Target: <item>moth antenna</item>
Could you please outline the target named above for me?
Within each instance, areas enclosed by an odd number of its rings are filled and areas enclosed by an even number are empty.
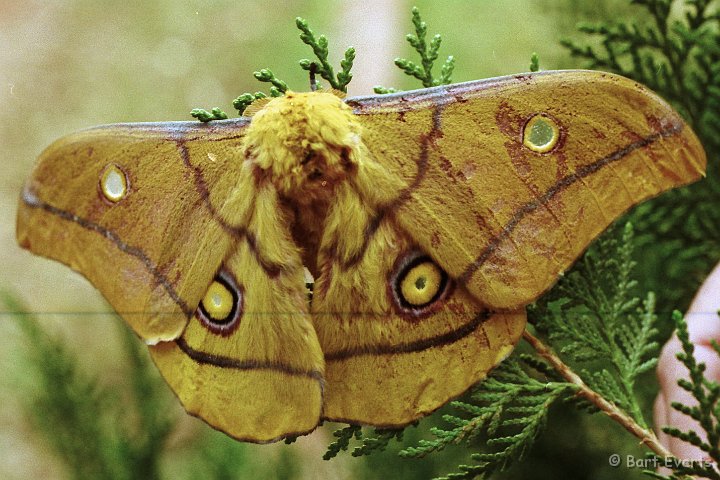
[[[256,100],[243,110],[242,116],[246,117],[250,117],[254,115],[263,108],[271,101],[271,97],[267,97]]]
[[[314,92],[318,90],[318,86],[316,78],[317,66],[318,65],[314,62],[313,61],[310,65],[309,73],[310,83],[310,88],[312,92]]]

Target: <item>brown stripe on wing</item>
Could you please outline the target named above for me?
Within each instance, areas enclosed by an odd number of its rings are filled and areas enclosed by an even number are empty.
[[[294,376],[299,376],[311,378],[322,382],[323,378],[322,373],[317,370],[302,370],[280,362],[276,362],[257,360],[242,360],[200,351],[188,345],[184,338],[181,337],[174,341],[178,347],[190,358],[197,363],[212,365],[222,368],[226,368],[242,370],[271,370]]]
[[[417,352],[454,343],[470,335],[480,328],[485,321],[491,317],[492,312],[488,311],[481,311],[470,321],[450,331],[431,337],[411,342],[407,342],[390,345],[361,345],[338,351],[325,353],[326,362],[333,362],[345,360],[352,357],[367,355],[390,355]],[[485,334],[486,345],[489,345],[489,340]]]
[[[575,172],[562,178],[552,186],[541,196],[525,204],[515,211],[509,222],[503,226],[502,230],[491,238],[486,246],[476,258],[476,259],[467,266],[457,280],[462,283],[467,283],[475,272],[485,264],[501,243],[509,237],[523,219],[541,207],[545,206],[556,196],[575,183],[599,171],[604,167],[620,160],[636,150],[649,146],[657,140],[675,135],[683,130],[682,122],[631,143],[596,161],[578,168]]]
[[[162,286],[176,305],[179,307],[188,318],[192,316],[194,312],[194,308],[189,307],[185,301],[179,295],[168,278],[161,271],[158,267],[141,248],[127,244],[115,233],[111,230],[96,223],[42,201],[32,192],[26,187],[23,191],[22,200],[28,207],[41,209],[64,220],[72,222],[88,230],[96,232],[111,241],[120,251],[136,258],[142,263],[158,284]]]

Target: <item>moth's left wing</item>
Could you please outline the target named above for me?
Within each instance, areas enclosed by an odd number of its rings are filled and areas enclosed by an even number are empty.
[[[511,76],[410,92],[348,100],[364,127],[363,140],[373,160],[385,168],[385,176],[403,179],[392,191],[367,187],[363,193],[367,202],[379,205],[380,217],[392,216],[403,229],[481,303],[496,310],[523,307],[549,288],[602,230],[633,205],[668,189],[689,183],[703,176],[706,162],[702,147],[691,129],[671,107],[648,89],[626,78],[594,71],[561,71]]]
[[[80,272],[98,288],[116,311],[149,343],[177,338],[185,327],[233,243],[244,234],[236,217],[247,214],[241,209],[224,207],[233,196],[234,188],[243,174],[240,144],[248,119],[238,119],[205,125],[198,122],[147,123],[106,125],[77,132],[56,141],[43,152],[22,194],[17,216],[17,238],[20,245],[36,254],[57,260]]]
[[[264,443],[307,433],[316,427],[321,415],[324,360],[308,310],[307,292],[300,253],[290,235],[274,190],[267,185],[258,190],[252,182],[242,186],[253,193],[252,216],[248,225],[248,234],[235,245],[198,309],[180,338],[172,342],[162,342],[150,348],[153,360],[188,412],[201,418],[214,427],[240,440]]]

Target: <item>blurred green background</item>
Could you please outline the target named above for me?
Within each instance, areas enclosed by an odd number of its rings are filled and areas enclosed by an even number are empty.
[[[412,30],[409,10],[416,4],[429,25],[429,34],[442,33],[441,57],[451,54],[457,58],[454,82],[527,71],[532,52],[539,52],[542,69],[581,67],[559,44],[560,38],[577,38],[575,23],[631,17],[638,12],[622,1],[514,0],[379,1],[375,0],[331,1],[230,1],[112,0],[22,1],[0,0],[0,145],[4,154],[0,185],[0,291],[19,298],[44,330],[57,336],[79,360],[81,369],[99,378],[102,386],[122,392],[133,372],[126,360],[121,325],[97,291],[83,278],[63,266],[32,255],[16,246],[14,230],[17,200],[22,185],[42,149],[58,137],[78,129],[102,123],[145,121],[190,120],[190,109],[218,107],[233,115],[231,100],[240,93],[267,89],[254,80],[251,72],[267,66],[295,90],[307,90],[308,80],[296,60],[312,57],[309,48],[300,42],[294,23],[296,15],[308,19],[314,31],[328,35],[334,66],[348,45],[356,46],[357,58],[349,95],[370,94],[377,84],[405,89],[418,87],[392,64],[396,55],[415,59],[403,36]],[[423,461],[398,459],[392,452],[361,459],[343,455],[327,463],[320,459],[331,439],[332,426],[323,428],[291,445],[256,446],[234,443],[187,415],[155,376],[176,421],[162,451],[161,473],[164,478],[197,478],[198,469],[208,478],[360,478],[429,478],[452,470],[468,453],[461,449]],[[27,406],[34,389],[44,388],[23,358],[29,341],[13,320],[10,307],[2,306],[0,329],[0,399],[0,477],[8,479],[42,478],[68,479],[70,472],[28,417]],[[639,454],[634,440],[608,420],[561,412],[551,415],[551,426],[527,463],[512,470],[508,478],[641,478],[640,471],[610,469],[606,456],[611,452]],[[435,419],[407,432],[406,439],[420,438]],[[215,461],[230,471],[209,474]]]

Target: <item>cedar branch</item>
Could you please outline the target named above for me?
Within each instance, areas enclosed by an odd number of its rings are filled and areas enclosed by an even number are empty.
[[[636,437],[651,450],[663,459],[675,456],[661,444],[653,431],[642,427],[631,417],[612,403],[593,390],[566,364],[547,346],[539,339],[533,335],[527,329],[523,332],[523,337],[543,359],[550,363],[557,372],[567,381],[579,387],[577,395],[581,396],[594,405]]]

